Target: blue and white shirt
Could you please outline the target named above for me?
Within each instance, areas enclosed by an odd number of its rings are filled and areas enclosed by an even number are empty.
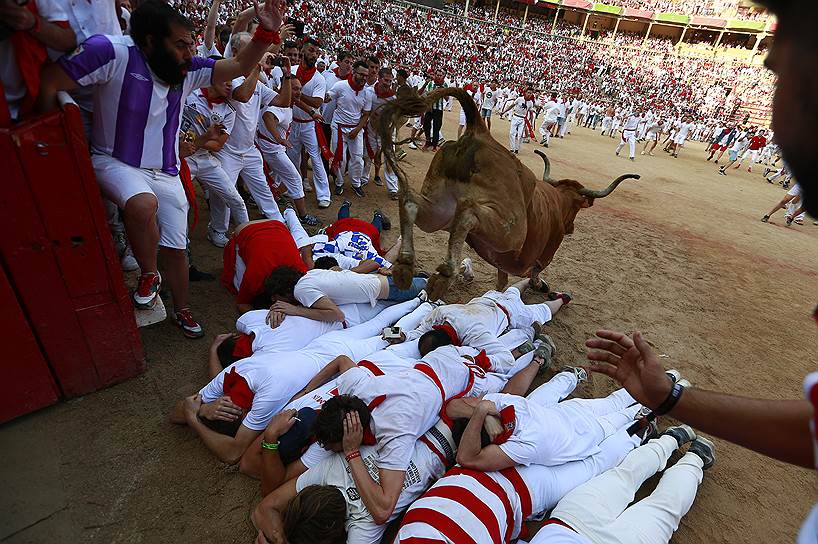
[[[349,270],[359,265],[363,260],[374,260],[381,268],[390,268],[392,264],[377,253],[369,236],[359,232],[346,231],[339,234],[334,240],[315,244],[313,248],[313,258],[317,259],[324,256],[329,256],[335,258],[342,269]]]
[[[178,145],[179,130],[183,106],[188,95],[195,89],[210,86],[215,60],[193,57],[184,83],[172,87],[159,80],[149,67],[145,56],[129,36],[94,35],[80,45],[73,53],[63,56],[57,61],[67,75],[80,85],[94,85],[94,110],[91,147],[94,152],[109,155],[129,165],[140,168],[161,170],[170,175],[177,175],[179,166]]]

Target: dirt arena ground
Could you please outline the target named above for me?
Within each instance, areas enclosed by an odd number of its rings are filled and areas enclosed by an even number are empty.
[[[583,341],[601,327],[629,331],[642,329],[668,366],[677,368],[698,387],[769,398],[800,398],[802,376],[817,367],[818,330],[810,317],[818,291],[818,227],[808,224],[785,229],[781,211],[769,225],[758,220],[785,192],[765,182],[759,174],[732,170],[727,178],[716,175],[716,166],[704,160],[703,144],[691,143],[676,160],[659,151],[656,157],[638,157],[635,163],[614,156],[615,140],[577,128],[565,140],[555,140],[549,151],[554,177],[571,177],[598,189],[623,172],[641,173],[641,181],[627,181],[611,196],[578,215],[575,234],[566,239],[545,276],[553,288],[572,291],[576,300],[548,326],[558,346],[558,365],[583,362]],[[101,543],[158,543],[163,542],[248,543],[254,536],[247,514],[259,498],[258,484],[215,460],[187,428],[170,425],[165,417],[171,405],[206,382],[205,362],[209,344],[215,334],[232,330],[235,317],[231,298],[216,282],[191,284],[194,309],[207,328],[205,340],[188,341],[168,322],[141,331],[148,360],[148,371],[137,379],[36,413],[0,428],[3,453],[0,541],[11,543],[78,542]],[[717,465],[706,475],[695,504],[673,540],[678,543],[792,542],[800,523],[816,499],[815,473],[776,462],[719,441]],[[221,252],[205,241],[206,211],[193,237],[193,255],[198,268],[217,274],[221,271]],[[477,277],[472,284],[458,286],[447,298],[449,302],[465,301],[493,286],[494,271],[473,254]],[[370,184],[366,200],[352,197],[354,214],[368,219],[374,207],[381,207],[397,222],[397,209],[382,189]],[[420,266],[432,271],[442,256],[446,234],[417,234]],[[408,171],[418,187],[432,155],[410,150]],[[609,379],[600,376],[580,389],[579,396],[603,395],[613,388]],[[542,163],[527,144],[519,158],[539,175]],[[444,136],[454,138],[458,107],[445,118]],[[506,144],[508,122],[496,121],[493,135]],[[332,220],[341,202],[337,198],[330,209],[318,214],[326,223]],[[395,228],[384,236],[389,244],[398,236]]]

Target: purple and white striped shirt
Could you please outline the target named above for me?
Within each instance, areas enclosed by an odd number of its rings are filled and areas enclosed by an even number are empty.
[[[80,45],[73,53],[63,56],[57,61],[67,75],[80,85],[94,85],[94,110],[91,146],[94,152],[106,154],[134,167],[161,170],[170,175],[177,175],[179,166],[178,147],[179,128],[185,99],[193,90],[210,85],[215,60],[194,57],[183,84],[171,87],[159,80],[148,66],[146,58],[129,36],[94,35]]]

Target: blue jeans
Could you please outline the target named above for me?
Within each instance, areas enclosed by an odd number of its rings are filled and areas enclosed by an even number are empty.
[[[402,302],[410,300],[418,296],[421,290],[425,288],[428,279],[417,277],[413,278],[410,288],[404,290],[399,288],[395,285],[394,280],[391,276],[388,276],[389,294],[386,300],[396,302]]]
[[[342,205],[339,209],[337,219],[339,220],[351,217],[350,216],[350,205]],[[382,219],[381,215],[376,213],[373,217],[371,224],[379,231],[377,232],[382,232]]]

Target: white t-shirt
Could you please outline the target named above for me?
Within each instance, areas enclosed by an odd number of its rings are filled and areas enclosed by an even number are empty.
[[[525,118],[527,117],[529,112],[534,109],[534,103],[530,100],[527,101],[524,96],[519,96],[521,97],[516,98],[512,112],[514,116]]]
[[[497,98],[496,91],[487,86],[484,89],[482,107],[482,109],[492,110],[495,106]]]
[[[268,78],[267,86],[275,91],[279,91],[280,89],[283,76],[283,72],[280,66],[274,66],[272,69]]]
[[[512,433],[506,442],[499,445],[500,449],[516,463],[522,465],[540,464],[547,466],[554,466],[587,457],[599,453],[600,425],[594,420],[577,411],[570,409],[570,404],[563,403],[547,408],[520,396],[498,393],[485,395],[484,399],[495,403],[499,412],[508,407],[513,407],[513,417],[510,423],[513,427]]]
[[[695,127],[695,123],[682,123],[679,127],[676,135],[676,139],[682,142],[687,138],[689,134]]]
[[[208,50],[204,43],[197,45],[197,55],[204,57],[208,57],[216,55],[217,56],[221,56],[221,54],[216,47],[214,43]]]
[[[634,131],[637,129],[640,119],[637,115],[630,115],[627,119],[623,127],[623,130],[630,131]]]
[[[244,154],[254,148],[256,133],[262,111],[266,110],[277,95],[273,90],[257,81],[252,97],[247,102],[243,103],[236,100],[228,100],[236,112],[236,118],[233,130],[223,148],[237,154]],[[234,91],[245,81],[245,77],[241,76],[233,80],[232,87]]]
[[[347,531],[347,544],[377,544],[381,539],[390,522],[400,515],[438,479],[442,476],[446,469],[441,460],[422,441],[416,441],[406,473],[404,483],[395,507],[387,523],[380,525],[376,524],[360,496],[346,460],[342,454],[335,454],[323,460],[318,464],[310,468],[297,479],[295,489],[299,492],[310,485],[327,485],[338,488],[344,495],[347,505],[347,513],[345,523]],[[377,447],[364,445],[360,447],[361,459],[374,481],[379,482],[379,472],[376,464],[378,456]]]
[[[299,280],[294,289],[294,296],[304,307],[310,307],[319,299],[326,296],[336,304],[361,303],[368,303],[373,307],[376,303],[381,290],[381,280],[379,275],[357,273],[346,270],[338,271],[314,269],[309,271]]]
[[[292,108],[283,108],[275,106],[270,106],[265,110],[264,115],[268,113],[275,117],[276,121],[275,129],[278,136],[283,139],[287,139],[292,121]],[[262,116],[258,129],[259,138],[257,140],[258,147],[262,152],[267,153],[286,152],[286,147],[278,143],[267,127]]]
[[[325,102],[321,108],[321,114],[324,119],[324,122],[331,125],[337,103],[334,100],[329,102]],[[325,79],[327,90],[331,89],[335,84],[341,80],[333,70],[327,70],[321,74]]]
[[[550,100],[544,104],[543,109],[545,113],[544,121],[550,123],[556,122],[557,118],[558,110],[557,103]]]
[[[326,80],[323,75],[316,70],[311,79],[306,84],[302,85],[302,96],[314,98],[321,98],[322,104],[327,92]],[[296,106],[293,106],[293,118],[303,121],[309,121],[311,118],[307,112]],[[297,74],[299,66],[291,66],[291,74]]]
[[[7,38],[0,42],[0,79],[4,89],[9,110],[12,119],[16,119],[19,114],[20,103],[26,94],[25,84],[18,67],[11,39]],[[51,22],[68,22],[69,18],[61,2],[57,0],[36,0],[36,5],[40,16],[45,20]],[[54,58],[60,54],[50,50],[48,55]]]
[[[353,90],[348,80],[337,82],[328,93],[330,100],[336,102],[335,111],[333,118],[333,125],[356,125],[360,122],[362,113],[372,111],[372,100],[375,92],[370,88],[365,88],[359,91]]]

